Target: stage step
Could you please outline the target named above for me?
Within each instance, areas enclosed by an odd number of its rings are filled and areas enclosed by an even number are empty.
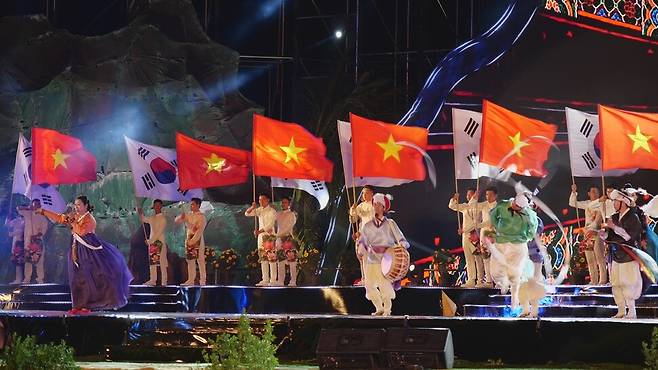
[[[542,299],[542,303],[546,305],[568,305],[572,304],[579,305],[615,305],[614,299],[612,294],[581,294],[577,295],[569,294],[553,294],[547,296]],[[658,295],[654,294],[641,296],[636,302],[637,306],[651,306],[658,307]],[[489,295],[489,303],[494,304],[511,304],[511,295]]]
[[[552,306],[540,305],[539,313],[540,317],[550,317],[609,318],[617,313],[617,307],[614,305],[566,305]],[[464,315],[471,317],[517,317],[521,310],[519,309],[513,313],[509,305],[500,305],[496,304],[482,305],[472,305],[468,304],[464,306]],[[650,307],[637,307],[637,312],[638,318],[653,318],[658,317],[658,307],[652,306]]]

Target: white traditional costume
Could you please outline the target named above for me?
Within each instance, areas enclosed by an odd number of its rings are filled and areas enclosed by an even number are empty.
[[[24,236],[25,258],[24,278],[23,283],[27,284],[31,282],[33,268],[33,264],[36,268],[37,282],[40,284],[44,282],[44,262],[45,246],[44,239],[45,235],[48,230],[49,223],[47,218],[40,214],[35,213],[35,210],[29,208],[27,209],[19,208],[18,213],[24,218]]]
[[[357,230],[360,230],[364,225],[372,220],[375,216],[375,212],[371,201],[363,201],[353,208],[350,208],[349,217],[351,223],[357,224]],[[364,257],[367,251],[360,249],[358,241],[355,245],[355,252],[359,261],[361,276],[361,284],[363,285],[365,277],[365,264]]]
[[[266,207],[259,206],[258,208],[248,209],[245,213],[245,217],[258,217],[258,228],[261,232],[257,235],[257,246],[259,254],[259,258],[261,266],[262,280],[255,285],[259,286],[276,285],[277,281],[277,264],[276,259],[270,261],[267,257],[267,252],[276,254],[274,242],[265,241],[265,239],[274,235],[275,231],[275,227],[277,212],[269,203]],[[272,249],[266,252],[265,248]]]
[[[569,199],[569,206],[584,210],[585,214],[585,223],[584,227],[586,234],[584,239],[586,243],[585,254],[586,259],[590,276],[590,284],[595,285],[603,285],[607,284],[608,276],[604,244],[602,239],[597,235],[603,221],[602,212],[602,203],[599,199],[593,200],[577,201],[577,192],[572,192]],[[609,206],[613,207],[611,203]]]
[[[147,243],[149,258],[149,280],[144,284],[149,285],[156,285],[157,281],[157,269],[160,268],[161,274],[161,285],[167,285],[168,281],[167,269],[168,265],[167,254],[167,247],[165,239],[165,233],[167,222],[165,215],[162,213],[156,213],[151,216],[146,216],[142,215],[142,222],[149,224],[150,228],[149,237],[146,242]]]
[[[296,286],[297,274],[297,260],[295,244],[292,238],[292,234],[297,218],[297,214],[289,209],[277,212],[276,221],[277,231],[276,235],[277,237],[276,244],[277,249],[282,251],[283,257],[277,262],[278,270],[277,286],[284,286],[286,265],[288,265],[290,269],[290,279],[289,286]]]
[[[465,258],[467,275],[467,280],[463,287],[473,287],[477,284],[483,285],[485,282],[485,272],[483,256],[480,254],[475,254],[476,247],[471,240],[471,233],[477,233],[476,227],[481,223],[480,218],[480,208],[479,210],[476,196],[473,196],[468,203],[459,204],[457,200],[451,198],[449,202],[448,207],[452,210],[463,213],[463,219],[461,227],[462,231],[462,244]]]
[[[186,227],[186,241],[185,239],[187,269],[188,279],[181,285],[194,285],[196,274],[196,266],[198,262],[199,274],[199,285],[206,285],[206,273],[205,250],[204,232],[206,225],[206,219],[203,213],[199,211],[195,212],[191,211],[179,216],[174,220],[177,222],[184,222]]]

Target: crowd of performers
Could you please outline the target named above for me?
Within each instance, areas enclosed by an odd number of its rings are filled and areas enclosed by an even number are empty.
[[[533,193],[521,192],[509,200],[497,201],[497,189],[491,187],[486,189],[485,202],[478,202],[477,190],[473,187],[467,190],[466,203],[459,203],[459,193],[449,200],[449,208],[463,215],[460,230],[465,258],[467,279],[463,287],[497,287],[504,293],[510,291],[512,309],[522,306],[521,317],[537,317],[539,301],[545,294],[547,286],[553,278],[549,257],[539,237],[543,230],[543,224],[537,213],[538,209],[533,201]],[[646,216],[643,212],[655,213],[658,203],[653,201],[642,208],[637,207],[637,190],[629,186],[618,189],[607,187],[605,196],[601,196],[599,188],[595,186],[589,187],[587,200],[578,200],[577,185],[572,185],[569,201],[570,206],[584,210],[585,218],[583,243],[590,276],[590,285],[610,285],[618,311],[614,318],[636,318],[635,301],[640,297],[643,287],[640,265],[637,258],[646,230]]]
[[[491,186],[485,190],[485,200],[479,203],[477,188],[467,189],[466,203],[459,203],[459,194],[454,194],[447,207],[462,214],[459,231],[462,239],[466,265],[466,288],[499,288],[503,293],[510,292],[512,309],[522,306],[521,316],[537,317],[539,301],[546,293],[546,287],[553,277],[549,257],[539,237],[544,228],[530,192],[520,192],[512,199],[499,201],[497,189]],[[74,312],[86,313],[93,309],[115,309],[126,305],[129,292],[128,286],[133,278],[119,249],[95,235],[96,222],[92,214],[93,209],[85,195],[75,199],[73,213],[57,214],[43,209],[37,199],[27,207],[17,207],[17,214],[5,221],[13,240],[11,259],[16,266],[15,284],[30,283],[35,273],[37,283],[43,283],[44,239],[50,221],[71,227],[72,247],[69,252],[68,274]],[[619,311],[615,317],[636,318],[635,301],[642,293],[641,270],[632,250],[639,248],[646,225],[643,210],[636,206],[637,192],[629,187],[620,189],[608,188],[604,197],[596,186],[589,187],[586,200],[578,200],[577,187],[573,185],[568,204],[584,211],[585,219],[583,242],[592,285],[610,284]],[[391,207],[391,197],[365,186],[361,194],[361,202],[350,207],[349,218],[354,227],[355,252],[361,268],[360,284],[365,287],[366,296],[374,306],[374,315],[390,316],[393,300],[408,267],[408,243],[395,221],[386,217]],[[263,194],[243,213],[247,217],[255,217],[254,230],[262,277],[256,286],[284,286],[287,268],[290,272],[289,286],[295,286],[297,278],[296,243],[292,234],[298,216],[290,208],[290,198],[282,198],[280,211],[274,208],[268,195]],[[190,211],[179,214],[174,222],[184,224],[186,232],[185,245],[187,280],[181,285],[206,285],[206,270],[204,232],[207,222],[200,209],[201,200],[195,197],[190,203]],[[163,201],[154,200],[151,215],[145,215],[141,209],[137,209],[142,222],[151,226],[145,242],[149,251],[150,275],[146,285],[157,285],[160,269],[160,285],[167,285],[167,220],[162,211]],[[642,208],[650,214],[658,212],[658,202],[653,201]],[[404,260],[399,267],[391,266],[391,258]]]

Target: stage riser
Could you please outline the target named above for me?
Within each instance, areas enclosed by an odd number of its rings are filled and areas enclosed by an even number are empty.
[[[561,321],[517,319],[442,318],[398,317],[387,318],[355,317],[293,317],[289,319],[272,316],[275,335],[281,343],[277,356],[284,361],[313,359],[321,328],[381,328],[404,327],[449,328],[452,332],[456,358],[471,361],[485,361],[499,358],[506,364],[551,362],[555,365],[568,362],[580,361],[592,364],[603,362],[642,364],[641,342],[649,338],[654,325],[621,320],[578,321],[574,320]],[[58,341],[62,339],[74,347],[78,356],[96,356],[100,359],[154,361],[201,361],[201,348],[208,346],[204,342],[222,332],[236,332],[237,316],[211,318],[197,317],[155,318],[101,317],[97,316],[75,317],[36,317],[22,317],[8,316],[5,312],[3,320],[9,330],[23,335],[33,334],[43,341]],[[264,325],[266,317],[252,317],[252,324],[260,328]],[[610,340],[610,335],[614,335],[615,340]]]
[[[569,306],[540,306],[539,313],[539,317],[558,317],[567,318],[571,317],[586,318],[610,318],[618,312],[616,306],[611,305],[605,306],[589,305],[577,306],[579,307]],[[470,317],[516,317],[521,310],[514,311],[513,313],[509,305],[464,305],[464,315]],[[637,314],[638,318],[653,318],[658,317],[658,307],[637,307]]]

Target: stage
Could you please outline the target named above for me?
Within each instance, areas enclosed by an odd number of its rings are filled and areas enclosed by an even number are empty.
[[[374,317],[361,287],[250,287],[228,286],[186,287],[171,286],[163,287],[133,286],[129,305],[120,311],[95,313],[81,316],[66,314],[70,306],[67,286],[45,284],[0,287],[4,310],[0,311],[0,319],[7,331],[23,335],[32,334],[44,341],[58,341],[62,339],[74,347],[78,356],[116,361],[200,361],[202,351],[217,334],[235,331],[240,314],[244,309],[258,332],[267,320],[272,320],[279,347],[278,357],[284,361],[306,361],[314,359],[318,336],[322,328],[389,328],[396,327],[450,328],[452,333],[456,359],[471,361],[501,360],[505,363],[562,363],[580,361],[591,363],[605,362],[635,364],[642,364],[641,342],[649,339],[652,330],[658,323],[652,306],[654,285],[638,304],[638,314],[645,317],[637,320],[611,319],[614,307],[608,304],[609,287],[598,287],[596,293],[582,294],[583,287],[559,286],[541,311],[544,316],[539,319],[514,318],[505,304],[509,298],[492,289],[473,289],[426,287],[405,287],[398,292],[391,317]],[[456,304],[457,316],[443,316],[441,301],[442,293]]]

